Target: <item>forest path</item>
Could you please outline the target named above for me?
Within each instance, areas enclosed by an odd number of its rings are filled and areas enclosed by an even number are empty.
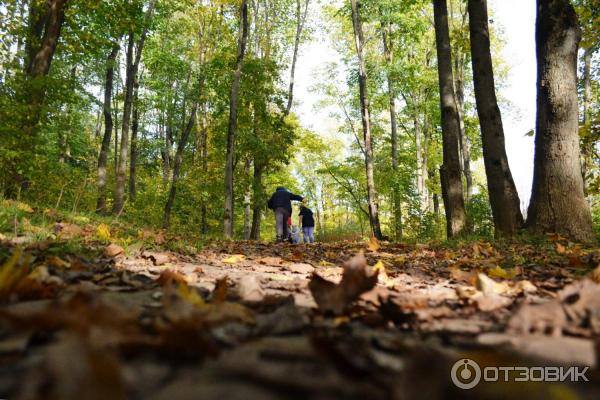
[[[0,293],[7,303],[0,308],[0,398],[81,398],[82,392],[90,398],[178,399],[381,398],[498,398],[513,397],[546,398],[555,392],[595,399],[600,390],[596,351],[600,336],[600,285],[583,278],[600,260],[600,251],[560,243],[560,238],[554,243],[543,245],[506,245],[499,249],[483,242],[454,248],[433,246],[380,244],[376,242],[300,245],[235,242],[216,243],[199,252],[184,254],[130,245],[126,252],[114,245],[86,254],[68,254],[48,243],[32,244],[21,252],[11,241],[2,242],[2,250],[12,254],[0,271]],[[463,391],[451,383],[451,365],[467,356],[483,366],[580,365],[594,367],[586,376],[592,382],[573,385],[532,383],[480,384],[475,390]],[[12,286],[12,296],[3,292],[3,271],[34,270],[28,275],[22,274]]]

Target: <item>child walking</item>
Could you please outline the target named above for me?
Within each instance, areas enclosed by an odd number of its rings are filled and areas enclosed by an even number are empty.
[[[314,243],[314,231],[315,223],[313,213],[309,208],[302,204],[301,206],[299,215],[302,227],[303,233],[304,243]]]

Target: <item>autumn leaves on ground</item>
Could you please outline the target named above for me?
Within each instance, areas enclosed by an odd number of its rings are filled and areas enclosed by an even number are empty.
[[[0,236],[0,361],[0,397],[15,399],[142,399],[233,398],[237,399],[316,398],[442,398],[456,396],[488,397],[591,398],[598,389],[598,372],[587,373],[590,381],[577,384],[483,384],[473,391],[460,391],[450,381],[451,364],[466,356],[486,365],[578,365],[596,368],[600,330],[600,284],[600,250],[575,245],[556,235],[544,241],[521,244],[466,242],[450,246],[371,242],[300,245],[243,242],[213,242],[196,249],[161,231],[139,230],[136,235],[117,225],[56,221],[48,214],[44,228],[29,223],[26,234]]]

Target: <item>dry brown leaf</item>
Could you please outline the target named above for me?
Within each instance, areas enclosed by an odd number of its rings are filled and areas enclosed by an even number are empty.
[[[226,301],[228,294],[228,279],[229,278],[225,277],[217,280],[215,286],[212,296],[212,303],[222,303]]]
[[[600,284],[600,265],[598,265],[598,267],[591,272],[590,275],[590,279],[595,282],[595,283]]]
[[[327,312],[331,312],[337,315],[343,314],[348,308],[361,294],[373,289],[377,282],[378,278],[378,274],[373,274],[368,271],[366,258],[362,252],[344,264],[344,270],[341,282],[336,284],[321,277],[315,273],[310,281],[309,286],[311,292],[317,304],[322,311]]]
[[[379,240],[376,237],[372,236],[368,244],[368,250],[370,250],[372,252],[377,252],[381,247]]]
[[[177,272],[173,271],[169,269],[165,269],[167,270],[162,271],[160,275],[156,280],[157,283],[163,286],[175,284],[187,284],[185,277]]]
[[[124,249],[121,247],[115,244],[111,244],[105,248],[103,254],[106,257],[111,257],[109,258],[115,257],[124,253]]]
[[[244,275],[238,283],[238,293],[242,301],[246,303],[258,303],[264,300],[265,293],[261,286],[260,279],[255,275]]]
[[[54,230],[58,237],[62,239],[73,239],[82,236],[84,232],[80,226],[74,224],[68,223],[58,223],[54,226]]]
[[[153,252],[144,252],[142,255],[143,258],[151,260],[155,266],[159,266],[164,265],[170,262],[171,258],[169,254],[165,253]]]

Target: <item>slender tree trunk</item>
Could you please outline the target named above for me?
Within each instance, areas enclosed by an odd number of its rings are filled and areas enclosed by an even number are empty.
[[[224,218],[224,236],[231,239],[233,235],[234,211],[233,175],[234,173],[234,157],[235,139],[237,127],[238,101],[238,95],[240,83],[243,62],[245,54],[249,27],[248,26],[248,9],[247,0],[242,0],[240,15],[240,28],[237,55],[236,68],[233,75],[233,79],[230,96],[228,132],[227,139],[227,145],[225,179],[225,195]]]
[[[378,239],[383,239],[380,224],[379,217],[377,193],[375,186],[373,166],[373,154],[370,122],[369,103],[366,68],[364,57],[364,40],[362,28],[362,23],[360,15],[360,9],[361,5],[359,0],[351,0],[352,12],[352,18],[359,69],[359,80],[361,111],[362,119],[365,156],[365,162],[367,183],[369,214],[370,223],[373,235]]]
[[[130,199],[134,200],[136,196],[136,169],[138,149],[137,148],[139,124],[139,120],[140,116],[139,111],[139,81],[136,77],[134,85],[133,106],[131,137],[129,183],[129,195]]]
[[[457,75],[455,82],[455,90],[458,113],[460,134],[459,138],[460,152],[462,156],[462,169],[466,184],[466,201],[469,202],[473,194],[473,180],[470,162],[470,150],[469,141],[466,133],[466,129],[464,119],[465,110],[464,87],[464,66],[457,59],[455,63],[456,67]]]
[[[296,0],[297,4],[296,19],[296,33],[291,67],[289,88],[288,91],[288,98],[286,110],[284,115],[289,115],[293,104],[293,96],[294,88],[295,72],[299,49],[301,37],[303,29],[307,16],[310,0],[304,0],[304,11],[302,11],[302,0]]]
[[[202,175],[205,180],[208,175],[208,127],[207,114],[208,112],[206,102],[203,105],[201,124],[201,157]],[[201,234],[208,234],[207,214],[207,210],[206,199],[203,193],[201,199],[200,209],[201,217],[201,223],[200,230]]]
[[[468,5],[470,24],[471,49],[476,101],[482,135],[483,153],[490,201],[497,235],[513,235],[523,226],[523,219],[520,209],[520,202],[517,190],[513,180],[506,153],[504,133],[501,114],[498,105],[495,90],[494,76],[490,45],[490,36],[488,26],[487,0],[469,0]]]
[[[393,190],[392,197],[394,221],[394,237],[396,241],[401,241],[403,236],[402,217],[402,209],[399,182],[398,137],[396,107],[396,98],[391,73],[388,69],[386,75],[388,90],[389,108],[391,131],[391,148],[392,170],[394,175],[393,184]],[[389,68],[393,65],[393,46],[389,24],[388,26],[382,28],[382,35],[385,57]]]
[[[447,4],[445,0],[433,0],[436,37],[436,45],[438,57],[438,68],[442,122],[443,144],[443,153],[444,163],[440,169],[443,196],[447,222],[447,237],[453,237],[464,233],[467,228],[467,220],[464,202],[459,153],[459,140],[460,130],[458,122],[458,112],[454,94],[451,50],[449,33]]]
[[[428,203],[428,197],[425,183],[426,179],[424,174],[426,170],[424,167],[425,163],[424,157],[423,140],[421,126],[416,110],[413,118],[415,138],[415,142],[416,160],[417,164],[416,168],[417,182],[417,190],[419,197],[419,211],[423,212],[427,211]]]
[[[250,236],[250,240],[260,240],[261,236],[261,229],[262,211],[264,207],[264,192],[262,180],[264,168],[265,167],[256,161],[254,161],[253,192],[253,203],[252,224]]]
[[[244,236],[244,240],[249,240],[251,235],[251,213],[252,191],[252,185],[250,179],[250,173],[251,161],[248,157],[245,162],[244,167],[244,178],[248,180],[246,191],[244,197],[244,230],[243,232]]]
[[[124,208],[125,202],[125,184],[127,172],[127,161],[129,150],[129,132],[132,109],[134,85],[138,71],[148,30],[148,25],[153,15],[155,5],[157,0],[152,0],[148,7],[145,16],[145,26],[138,41],[135,57],[134,54],[134,34],[130,31],[128,44],[127,57],[125,94],[123,112],[122,127],[115,193],[115,199],[112,210],[113,214],[120,214]]]
[[[96,210],[97,213],[102,214],[106,213],[106,195],[107,165],[108,155],[110,148],[113,125],[112,110],[111,108],[115,66],[120,47],[118,42],[114,44],[110,54],[107,59],[105,85],[103,109],[104,119],[104,134],[98,160],[98,196]]]
[[[587,187],[588,173],[592,165],[592,156],[591,158],[593,143],[591,129],[592,119],[591,112],[592,90],[591,67],[593,51],[591,47],[585,48],[584,57],[583,84],[584,88],[583,105],[583,121],[584,131],[581,143],[582,153],[582,173],[584,184],[584,192],[587,197],[588,192]]]
[[[165,207],[163,217],[163,228],[167,230],[170,226],[170,218],[176,195],[177,185],[179,180],[181,167],[183,160],[183,154],[188,141],[194,126],[198,109],[198,103],[196,102],[192,108],[191,114],[187,124],[183,132],[176,151],[173,169],[173,173],[169,193]]]
[[[537,0],[536,42],[538,63],[537,103],[536,139],[534,173],[532,198],[529,208],[527,225],[530,230],[537,233],[553,232],[578,241],[587,242],[594,241],[590,208],[584,196],[584,188],[581,170],[578,125],[577,71],[577,54],[581,33],[576,13],[569,0]]]

